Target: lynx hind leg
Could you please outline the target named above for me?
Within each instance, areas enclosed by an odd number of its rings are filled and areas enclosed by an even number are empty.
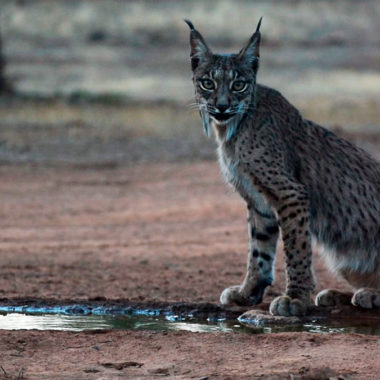
[[[315,302],[316,306],[326,307],[331,306],[344,305],[348,305],[351,303],[351,299],[353,294],[348,292],[343,292],[333,289],[325,289],[320,292],[316,295]]]
[[[267,286],[272,284],[274,276],[273,271],[273,267],[276,253],[276,249],[279,232],[279,228],[275,216],[269,208],[265,209],[265,213],[253,206],[248,206],[248,213],[249,250],[248,255],[247,270],[245,278],[242,284],[233,286],[225,289],[222,293],[220,298],[220,302],[225,305],[235,304],[242,305],[254,305],[261,302]]]

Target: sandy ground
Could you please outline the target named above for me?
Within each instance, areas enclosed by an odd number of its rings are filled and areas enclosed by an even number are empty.
[[[221,291],[227,286],[240,283],[244,275],[247,244],[244,203],[224,185],[215,161],[183,164],[165,163],[116,168],[69,167],[1,166],[0,247],[1,266],[0,283],[0,296],[10,299],[20,297],[89,300],[98,297],[136,301],[205,301],[217,303]],[[195,378],[242,379],[252,378],[289,379],[293,378],[312,379],[338,378],[377,379],[380,372],[379,338],[355,334],[335,335],[320,335],[305,333],[286,333],[267,335],[255,335],[212,333],[114,331],[98,333],[86,333],[19,331],[0,331],[0,364],[6,372],[0,374],[3,378],[68,379],[149,378],[163,377],[183,379]],[[330,274],[316,256],[316,270],[320,289],[331,286],[345,288],[346,284]],[[281,251],[277,263],[275,285],[267,290],[266,303],[284,288],[283,261]]]
[[[205,334],[182,332],[171,333],[118,331],[97,333],[77,333],[22,331],[11,332],[7,331],[1,333],[0,347],[4,369],[14,376],[23,368],[25,378],[44,379],[107,379],[111,378],[144,379],[166,378],[179,379],[316,379],[378,379],[379,367],[379,341],[377,337],[354,335],[318,335],[305,333],[294,334],[284,333],[273,335],[250,335],[217,333]]]

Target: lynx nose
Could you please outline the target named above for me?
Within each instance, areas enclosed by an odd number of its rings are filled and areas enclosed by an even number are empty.
[[[221,113],[224,113],[228,108],[228,104],[217,104],[216,106],[217,110]]]

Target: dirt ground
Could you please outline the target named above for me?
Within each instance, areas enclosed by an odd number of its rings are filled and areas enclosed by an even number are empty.
[[[85,300],[104,297],[110,300],[123,299],[142,302],[153,301],[217,302],[221,291],[227,286],[240,283],[244,275],[247,246],[245,207],[240,198],[224,185],[216,163],[207,161],[192,163],[166,163],[104,168],[87,166],[53,167],[0,165],[0,215],[0,254],[1,260],[0,297],[11,299],[19,297]],[[380,337],[355,334],[340,334],[283,333],[267,335],[212,333],[127,331],[91,332],[78,333],[45,331],[0,331],[0,378],[65,379],[151,378],[202,379],[240,379],[255,378],[278,379],[323,379],[332,378],[377,379],[380,372]],[[330,274],[316,254],[315,263],[320,288],[333,287],[347,288],[346,284]],[[277,263],[275,284],[267,292],[265,303],[281,292],[284,286],[283,261],[281,251]]]

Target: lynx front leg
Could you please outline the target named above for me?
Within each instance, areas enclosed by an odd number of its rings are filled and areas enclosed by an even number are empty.
[[[292,196],[288,195],[280,199],[278,211],[279,221],[283,239],[286,264],[287,282],[286,295],[278,297],[271,302],[270,309],[271,314],[283,316],[297,315],[297,316],[306,314],[308,308],[311,304],[311,294],[315,287],[315,281],[312,266],[311,239],[309,229],[309,213],[307,197],[301,189],[293,192]]]
[[[266,287],[272,284],[274,276],[273,272],[273,268],[276,252],[276,248],[279,232],[279,228],[274,213],[267,207],[263,212],[257,209],[254,205],[248,206],[248,223],[249,245],[247,268],[247,272],[244,280],[242,284],[226,288],[222,293],[220,299],[222,304],[254,305],[261,302]]]

